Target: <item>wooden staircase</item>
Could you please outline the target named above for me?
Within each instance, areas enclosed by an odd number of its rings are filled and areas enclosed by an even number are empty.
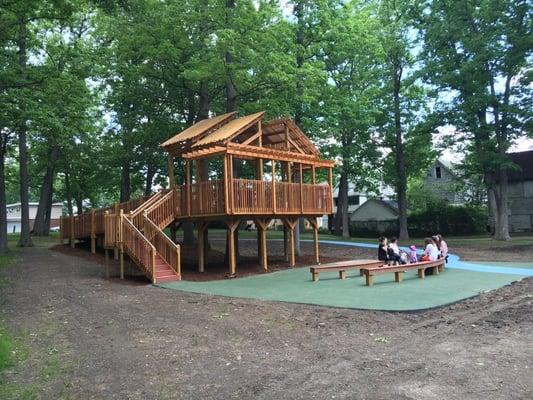
[[[165,192],[161,191],[147,199],[130,212],[126,214],[122,212],[118,214],[105,214],[105,245],[109,248],[118,248],[130,258],[145,274],[153,283],[176,281],[181,279],[180,247],[176,244],[161,230],[174,220],[174,210],[171,203],[169,206],[169,198],[172,202],[172,192]]]
[[[156,282],[160,283],[165,282],[175,281],[179,280],[179,275],[178,277],[176,273],[164,259],[156,252],[155,260]]]

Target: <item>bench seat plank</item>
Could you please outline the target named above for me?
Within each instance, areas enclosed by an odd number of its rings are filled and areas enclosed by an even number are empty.
[[[434,273],[438,274],[444,270],[445,259],[440,259],[435,261],[427,261],[410,264],[397,265],[377,267],[376,266],[372,266],[361,268],[361,272],[365,275],[367,286],[373,286],[373,276],[375,275],[389,273],[395,273],[395,281],[399,283],[403,281],[403,272],[410,270],[418,270],[418,276],[421,280],[425,278],[425,268],[433,268]]]
[[[377,267],[382,266],[384,262],[376,260],[365,259],[361,260],[350,260],[330,263],[317,266],[310,267],[310,271],[312,275],[313,282],[318,281],[320,272],[328,272],[339,271],[339,279],[345,279],[346,275],[346,271],[352,269],[357,269]],[[363,274],[361,271],[361,275]]]

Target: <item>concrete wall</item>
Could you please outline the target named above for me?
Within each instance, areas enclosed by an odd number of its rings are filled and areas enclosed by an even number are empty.
[[[533,231],[533,181],[527,181],[523,182],[511,182],[509,185],[509,208],[510,212],[509,216],[510,232],[516,232]]]

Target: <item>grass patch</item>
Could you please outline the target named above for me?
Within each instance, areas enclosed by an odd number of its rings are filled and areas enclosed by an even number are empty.
[[[12,344],[10,338],[5,329],[0,328],[0,373],[10,365],[11,365],[11,352]]]

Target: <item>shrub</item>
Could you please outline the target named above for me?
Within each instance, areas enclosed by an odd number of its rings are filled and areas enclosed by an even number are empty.
[[[408,218],[408,226],[411,234],[417,236],[424,236],[439,233],[446,235],[471,235],[484,233],[486,228],[488,216],[486,208],[478,206],[467,205],[463,206],[452,205],[446,204],[439,207],[433,207],[412,213]]]

